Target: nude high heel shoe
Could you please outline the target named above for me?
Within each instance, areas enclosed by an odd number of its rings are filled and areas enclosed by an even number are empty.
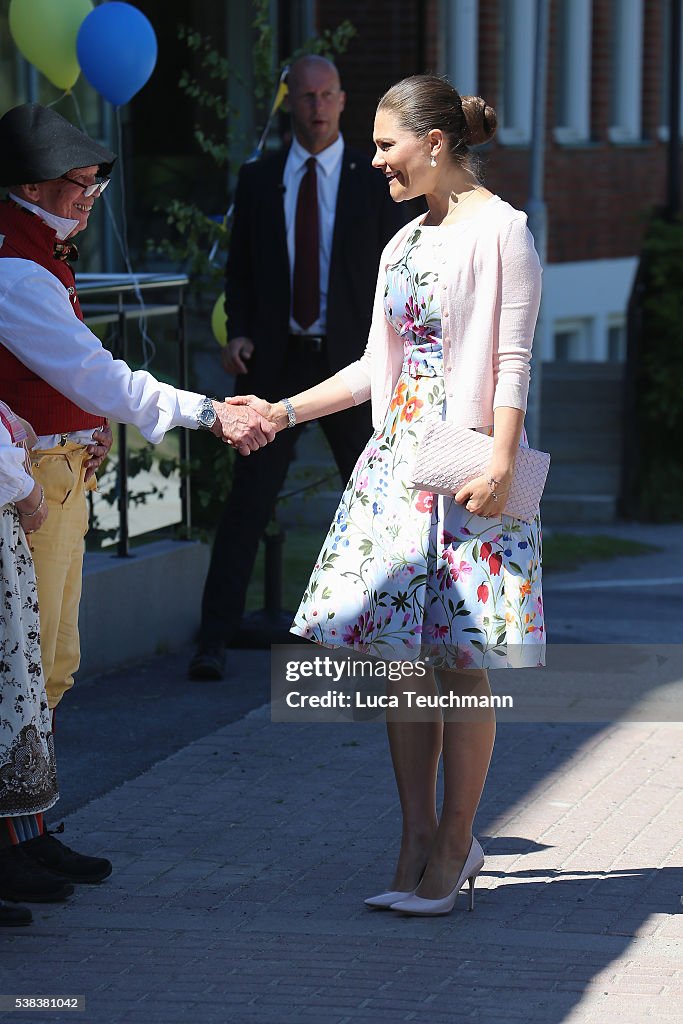
[[[376,896],[365,899],[364,902],[368,907],[375,909],[390,910],[394,903],[404,900],[414,894],[414,889],[409,891],[387,891]],[[418,886],[424,875],[424,867],[417,882]]]
[[[413,895],[414,890],[409,891],[390,891],[365,899],[364,902],[369,908],[387,910],[391,909],[393,904],[404,900]]]
[[[392,904],[390,909],[397,912],[417,916],[434,916],[447,914],[451,912],[455,904],[459,892],[464,886],[466,881],[469,881],[469,911],[474,910],[474,885],[476,877],[484,865],[484,856],[483,851],[477,839],[473,837],[471,847],[455,887],[449,895],[441,899],[426,899],[413,894]]]

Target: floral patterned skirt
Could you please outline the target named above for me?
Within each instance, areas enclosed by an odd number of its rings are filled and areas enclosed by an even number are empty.
[[[13,504],[0,507],[0,816],[15,816],[42,812],[53,806],[59,798],[51,723],[42,671],[36,581],[32,557]]]
[[[445,395],[442,375],[412,376],[410,364],[405,363],[384,422],[367,444],[344,491],[293,624],[291,632],[328,647],[348,647],[387,660],[428,658],[436,668],[489,668],[528,667],[545,664],[545,636],[541,582],[541,534],[539,517],[530,525],[507,516],[485,519],[472,514],[452,499],[413,489],[410,482],[417,449],[429,418],[444,413]]]

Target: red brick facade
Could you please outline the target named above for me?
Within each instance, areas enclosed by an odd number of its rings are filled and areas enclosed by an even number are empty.
[[[404,77],[413,74],[421,67],[420,40],[417,15],[418,9],[425,6],[412,0],[327,0],[318,3],[318,30],[334,28],[347,18],[357,30],[347,53],[338,60],[342,83],[348,94],[347,106],[342,123],[344,135],[350,143],[368,151],[372,152],[372,126],[377,101],[390,85]]]
[[[640,249],[643,219],[650,207],[664,204],[666,183],[666,145],[658,138],[662,105],[662,78],[663,2],[644,3],[642,122],[642,141],[631,144],[615,144],[608,139],[611,47],[611,0],[593,0],[591,92],[591,141],[564,146],[555,140],[553,131],[556,83],[557,5],[552,2],[548,83],[545,192],[549,215],[548,258],[551,263],[634,256]],[[319,28],[331,28],[347,17],[359,31],[348,52],[339,62],[349,99],[343,125],[348,140],[368,149],[376,100],[386,87],[400,78],[425,69],[443,71],[439,64],[440,6],[438,0],[344,0],[317,4]],[[506,146],[495,140],[484,155],[487,184],[517,206],[524,206],[528,195],[529,146]],[[499,0],[479,0],[479,90],[494,107],[499,101],[503,43]]]

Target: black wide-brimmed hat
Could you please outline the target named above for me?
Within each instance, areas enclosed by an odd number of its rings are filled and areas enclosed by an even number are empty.
[[[0,120],[0,185],[32,184],[58,178],[75,168],[98,165],[99,175],[107,178],[116,159],[116,155],[89,137],[52,109],[33,103],[18,106],[8,111]]]

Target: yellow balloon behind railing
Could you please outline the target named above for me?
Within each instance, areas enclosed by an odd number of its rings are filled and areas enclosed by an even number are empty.
[[[58,88],[69,91],[79,78],[80,70],[76,49],[76,40],[80,26],[85,18],[93,9],[92,0],[11,0],[9,8],[9,28],[15,43],[21,54]]]
[[[217,299],[213,308],[211,319],[211,325],[214,336],[221,347],[227,346],[227,328],[225,306],[225,296],[222,292]]]

